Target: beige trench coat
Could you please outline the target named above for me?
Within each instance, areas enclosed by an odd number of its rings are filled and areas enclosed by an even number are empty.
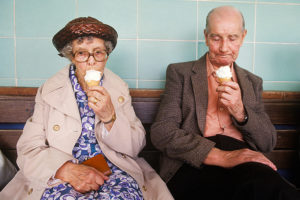
[[[69,78],[69,65],[47,81],[38,91],[36,97],[36,102],[33,116],[28,119],[22,135],[17,144],[18,157],[17,162],[20,170],[14,178],[3,190],[0,194],[0,199],[14,199],[18,200],[23,199],[40,199],[47,185],[49,178],[54,175],[58,168],[67,161],[73,159],[72,150],[77,140],[81,133],[81,121],[78,108]],[[117,118],[112,128],[107,136],[102,138],[101,122],[96,116],[95,123],[95,133],[99,144],[103,152],[108,159],[117,166],[128,173],[136,180],[140,187],[146,200],[164,200],[173,199],[166,185],[158,175],[143,158],[138,158],[138,154],[145,145],[145,131],[140,121],[136,116],[132,106],[127,84],[111,71],[105,68],[104,74],[103,87],[105,87],[111,96],[111,99],[114,106]]]

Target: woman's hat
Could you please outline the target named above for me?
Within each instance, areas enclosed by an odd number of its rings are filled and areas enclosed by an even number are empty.
[[[93,36],[102,39],[106,41],[111,41],[114,49],[117,43],[117,39],[118,35],[115,29],[112,27],[97,20],[97,19],[90,17],[80,17],[71,21],[62,29],[57,33],[53,37],[52,41],[55,47],[58,51],[62,50],[65,45],[74,40],[80,37],[89,36]]]

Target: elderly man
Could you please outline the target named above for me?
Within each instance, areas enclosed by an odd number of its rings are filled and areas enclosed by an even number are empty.
[[[213,9],[207,16],[206,27],[204,31],[206,44],[210,51],[196,61],[175,64],[171,64],[167,70],[165,91],[162,98],[160,108],[156,119],[151,129],[151,138],[154,145],[163,152],[160,175],[168,184],[170,190],[176,199],[234,199],[238,200],[245,199],[300,199],[299,195],[294,188],[280,177],[276,170],[276,166],[260,152],[272,151],[276,143],[276,132],[269,118],[265,112],[261,96],[262,90],[262,79],[238,66],[235,62],[247,32],[244,27],[244,20],[241,12],[231,6],[224,6]],[[232,75],[231,81],[225,82],[220,82],[216,74],[217,70],[223,66],[228,66]]]

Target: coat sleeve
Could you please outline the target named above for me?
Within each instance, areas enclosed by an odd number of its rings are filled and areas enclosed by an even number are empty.
[[[169,65],[166,74],[166,85],[164,93],[161,99],[160,107],[156,117],[156,119],[151,128],[151,140],[155,147],[161,151],[170,158],[183,161],[190,164],[195,167],[200,167],[203,161],[206,157],[208,153],[215,144],[215,143],[201,136],[200,133],[194,133],[188,132],[184,129],[180,128],[184,119],[182,117],[183,113],[182,109],[183,79],[183,75],[179,74],[176,69],[176,65]]]
[[[269,152],[275,147],[277,138],[276,137],[276,131],[267,114],[264,109],[264,104],[262,100],[262,79],[258,77],[255,77],[255,81],[250,81],[252,82],[255,95],[256,99],[253,101],[244,101],[243,99],[244,106],[248,116],[248,120],[246,124],[242,126],[238,124],[236,120],[233,120],[235,126],[239,129],[242,134],[245,141],[249,144],[252,149],[263,152]],[[248,91],[243,91],[246,92]]]
[[[55,148],[51,147],[47,144],[46,134],[45,119],[45,110],[47,110],[47,105],[43,101],[41,97],[41,88],[39,88],[35,100],[34,114],[27,120],[23,132],[17,144],[17,151],[18,155],[17,162],[18,166],[25,176],[27,178],[34,182],[38,182],[42,184],[46,184],[50,177],[55,174],[55,173],[60,166],[68,160],[72,160],[72,156]]]
[[[117,152],[125,154],[133,158],[137,157],[140,151],[142,150],[146,143],[145,135],[145,131],[141,122],[137,117],[134,111],[132,104],[131,98],[127,84],[126,83],[126,87],[122,88],[125,90],[124,95],[124,102],[121,103],[117,101],[115,104],[116,120],[114,123],[112,128],[107,135],[103,139],[101,136],[100,140],[113,150]],[[102,132],[102,130],[99,131]]]

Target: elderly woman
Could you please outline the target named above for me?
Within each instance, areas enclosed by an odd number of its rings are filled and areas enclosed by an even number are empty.
[[[145,132],[140,120],[136,117],[131,102],[128,86],[116,75],[105,67],[110,54],[117,44],[117,32],[111,27],[91,17],[78,18],[71,21],[53,37],[53,44],[63,57],[67,57],[72,63],[63,69],[47,81],[39,89],[36,96],[36,102],[33,116],[28,119],[21,137],[17,144],[18,156],[17,162],[20,169],[16,176],[1,193],[0,199],[118,199],[173,199],[165,184],[155,172],[142,158],[137,158],[138,154],[145,144]],[[104,156],[104,162],[100,164],[98,160],[93,163],[100,165],[108,164],[111,176],[83,162],[92,158],[98,158],[98,154]],[[99,85],[93,86],[88,86],[85,80],[85,76],[88,70],[98,71],[101,76]]]

